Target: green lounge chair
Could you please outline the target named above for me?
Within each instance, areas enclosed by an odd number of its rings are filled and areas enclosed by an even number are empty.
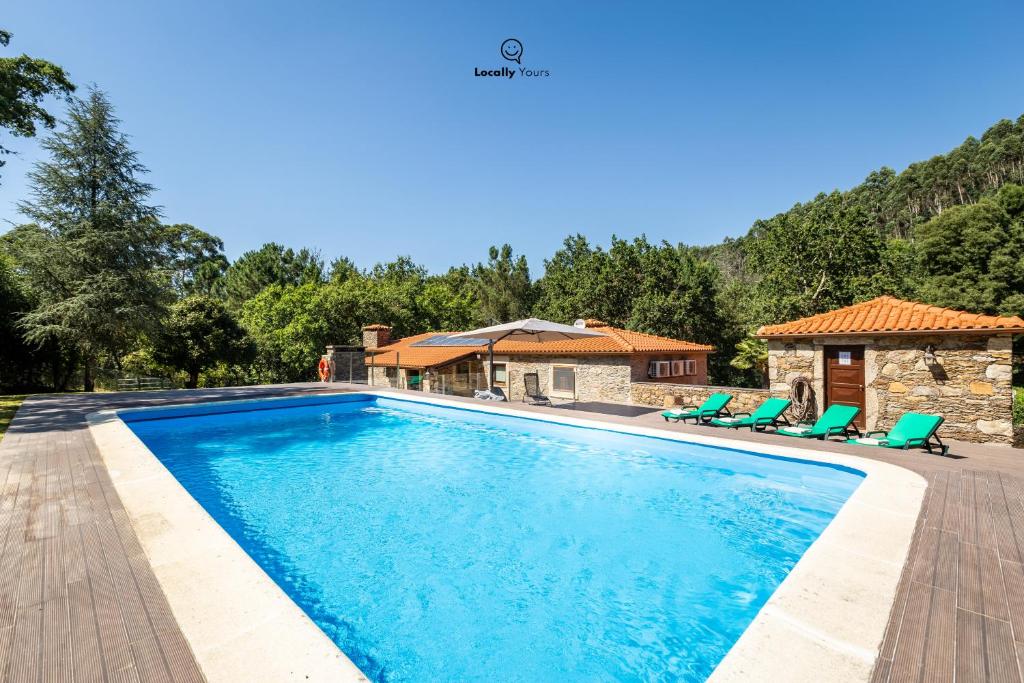
[[[777,433],[787,436],[802,438],[813,438],[825,440],[833,436],[850,437],[854,435],[860,436],[860,431],[853,423],[860,411],[859,407],[837,404],[832,404],[816,422],[803,421],[794,426],[785,426],[777,428]]]
[[[791,400],[778,398],[769,398],[752,413],[740,412],[730,417],[711,419],[709,424],[713,426],[731,428],[736,429],[746,427],[752,430],[764,431],[767,426],[778,427],[779,424],[789,424],[788,420],[783,416],[784,411],[788,409],[791,404]]]
[[[924,448],[930,453],[934,452],[933,447],[938,448],[942,456],[948,453],[949,447],[943,444],[937,434],[937,430],[944,421],[942,416],[906,412],[888,432],[882,431],[876,431],[868,432],[864,437],[848,439],[846,443],[907,450],[911,448]],[[933,438],[936,444],[931,444]]]
[[[706,422],[713,418],[730,414],[726,407],[734,396],[726,393],[714,393],[698,407],[693,404],[667,410],[661,414],[666,421],[672,420],[677,422],[681,420],[685,423],[686,419],[694,419],[695,423]]]

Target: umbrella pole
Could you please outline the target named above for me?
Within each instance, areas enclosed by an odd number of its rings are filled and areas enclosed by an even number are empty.
[[[488,376],[488,391],[493,391],[494,367],[494,341],[489,339],[488,346],[489,359]]]

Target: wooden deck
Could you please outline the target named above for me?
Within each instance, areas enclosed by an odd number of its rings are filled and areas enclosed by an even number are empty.
[[[202,392],[162,392],[150,394],[110,394],[32,397],[25,401],[0,444],[0,474],[3,484],[0,512],[0,676],[4,681],[202,681],[203,677],[147,561],[85,424],[85,414],[106,408],[284,394],[317,390],[316,385]]]
[[[202,680],[202,674],[174,619],[85,425],[85,414],[107,408],[321,392],[326,386],[312,384],[219,390],[31,397],[25,402],[0,445],[0,476],[3,482],[0,515],[0,673],[4,681],[127,681]],[[899,464],[925,475],[930,484],[873,678],[880,682],[985,681],[1021,681],[1024,641],[1024,451],[955,443],[950,458],[814,442],[810,448],[837,450]],[[574,411],[579,417],[707,434],[707,427],[666,425],[656,413],[637,416],[603,415]],[[779,436],[736,433],[741,440],[778,442]],[[566,412],[558,408],[532,408],[540,412]],[[346,389],[338,384],[327,387],[334,391]]]

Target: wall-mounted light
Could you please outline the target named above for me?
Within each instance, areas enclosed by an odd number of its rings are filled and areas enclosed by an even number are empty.
[[[924,350],[924,363],[927,365],[933,365],[937,363],[937,358],[935,354],[935,348],[933,344],[928,344]]]

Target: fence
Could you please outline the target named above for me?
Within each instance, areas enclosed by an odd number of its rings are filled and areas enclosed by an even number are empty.
[[[369,384],[369,367],[366,362],[366,354],[361,348],[351,349],[336,347],[328,347],[328,354],[333,363],[333,381],[360,384]]]
[[[95,371],[94,381],[97,388],[109,391],[138,391],[172,389],[177,388],[175,383],[170,377],[132,375],[115,369],[105,368],[100,368]]]
[[[132,378],[124,378],[116,380],[116,391],[139,391],[148,390],[171,389],[175,388],[173,381],[168,378],[160,377],[136,377]]]
[[[434,394],[472,397],[477,390],[484,390],[488,388],[487,374],[483,372],[456,373],[436,373],[427,380],[427,391]]]

